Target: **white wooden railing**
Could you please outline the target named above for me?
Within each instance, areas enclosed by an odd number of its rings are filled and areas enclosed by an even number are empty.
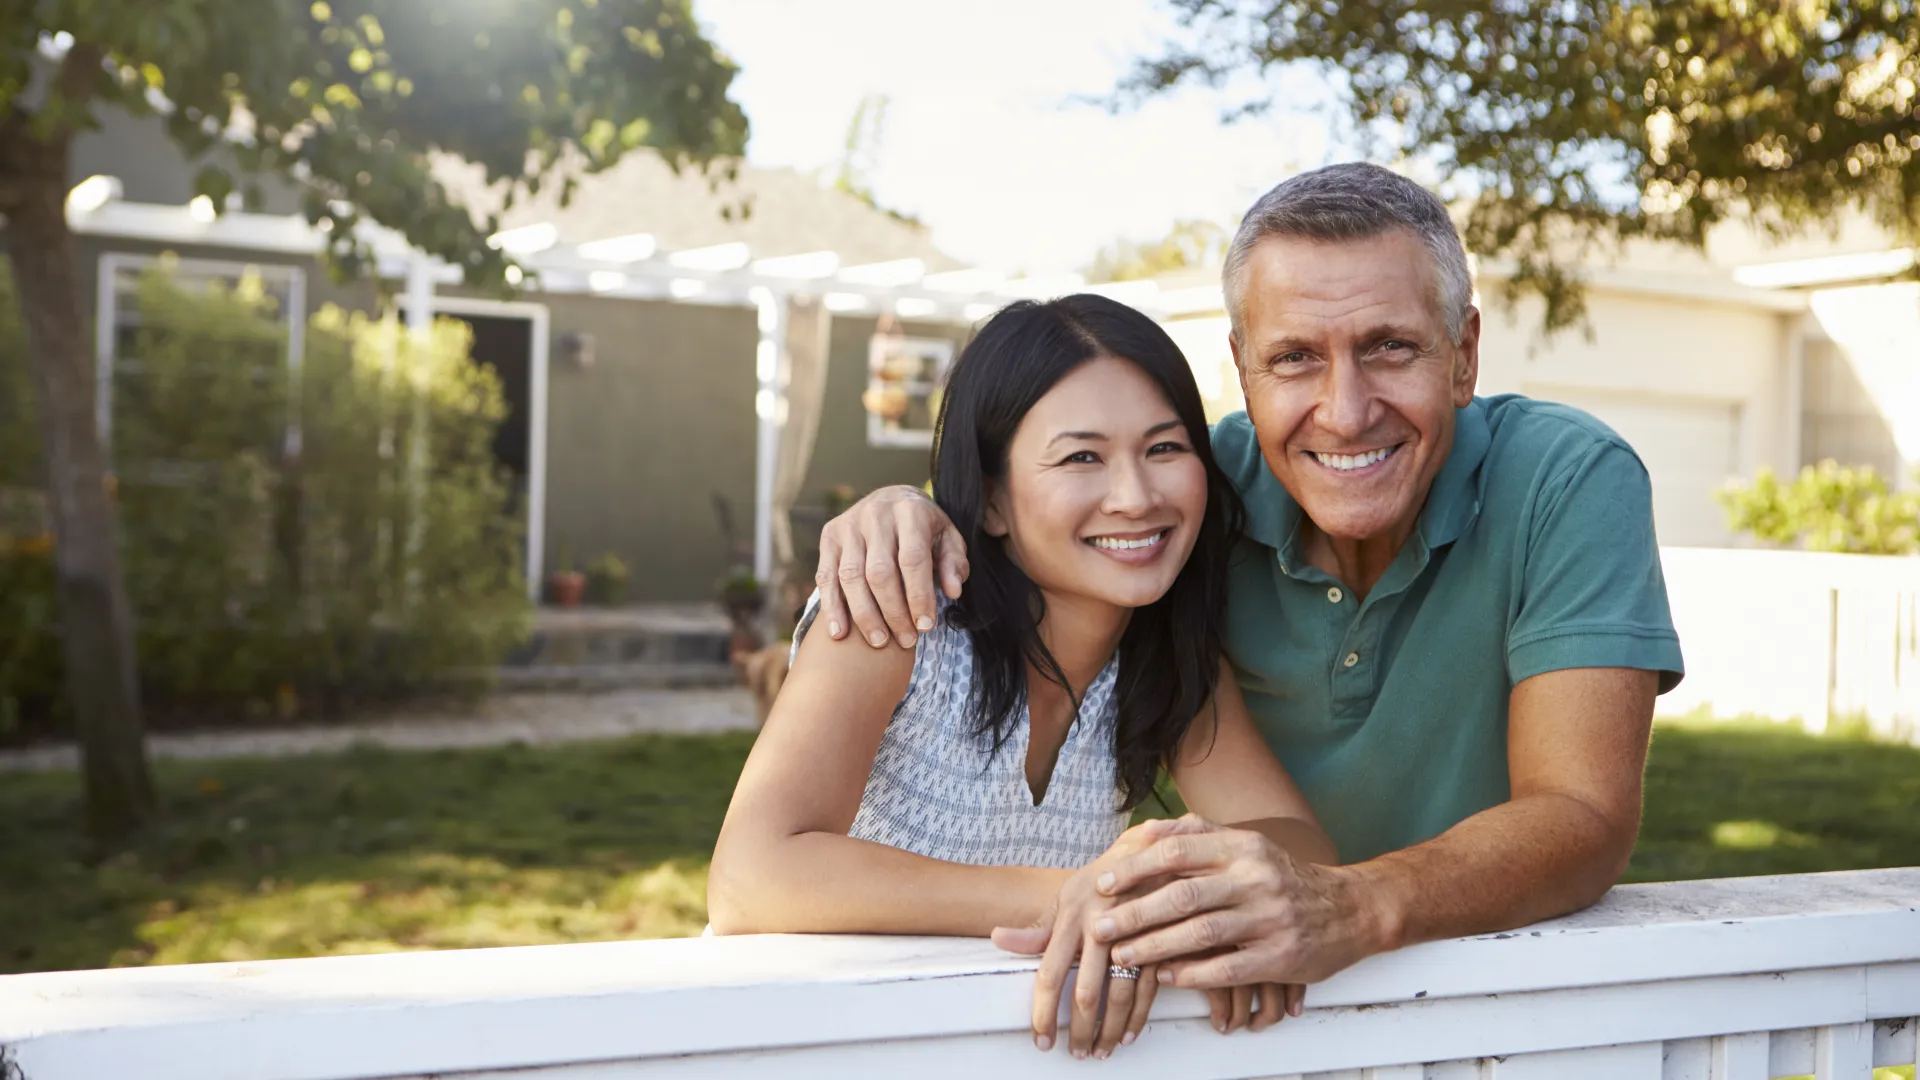
[[[1424,945],[1369,960],[1310,990],[1306,1014],[1259,1035],[1213,1033],[1199,994],[1164,993],[1142,1040],[1102,1062],[1036,1052],[1025,1030],[1033,965],[970,939],[784,936],[615,943],[38,974],[0,978],[0,1075],[7,1080],[343,1080],[386,1076],[446,1080],[610,1080],[631,1077],[829,1076],[1010,1078],[1050,1076],[1185,1078],[1313,1077],[1382,1080],[1551,1077],[1555,1080],[1751,1080],[1808,1074],[1827,1080],[1866,1080],[1873,1066],[1914,1063],[1920,1019],[1920,868],[1620,887],[1589,912],[1511,933]]]
[[[1878,737],[1920,745],[1920,557],[1861,556],[1790,551],[1664,548],[1661,554],[1674,622],[1679,633],[1688,671],[1683,683],[1659,702],[1663,715],[1703,708],[1723,718],[1748,713],[1779,719],[1800,718],[1809,730],[1820,731],[1835,723],[1863,722]]]

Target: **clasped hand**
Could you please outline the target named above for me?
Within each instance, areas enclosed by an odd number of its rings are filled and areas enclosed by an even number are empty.
[[[1136,936],[1174,920],[1193,892],[1190,882],[1159,848],[1177,837],[1215,832],[1237,834],[1191,816],[1175,821],[1149,821],[1128,830],[1107,852],[1066,881],[1052,910],[1028,927],[995,929],[993,942],[1011,952],[1042,955],[1033,1001],[1032,1028],[1035,1045],[1045,1052],[1055,1043],[1061,998],[1069,971],[1078,963],[1069,1017],[1068,1049],[1076,1057],[1107,1058],[1117,1046],[1132,1043],[1143,1030],[1159,984],[1170,983],[1207,991],[1214,1029],[1226,1034],[1243,1027],[1257,1032],[1302,1009],[1304,986],[1252,978],[1203,984],[1194,977],[1171,978],[1170,969],[1183,968],[1209,975],[1216,969],[1190,966],[1225,959],[1218,946],[1202,944],[1161,930]],[[1109,977],[1110,965],[1138,968],[1138,978]]]

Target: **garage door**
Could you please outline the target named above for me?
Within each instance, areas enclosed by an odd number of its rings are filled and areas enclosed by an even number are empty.
[[[1651,480],[1656,528],[1661,544],[1676,546],[1726,546],[1735,540],[1713,493],[1737,475],[1739,410],[1733,403],[1659,398],[1640,395],[1542,390],[1537,396],[1582,408],[1610,426],[1633,446],[1647,467]]]

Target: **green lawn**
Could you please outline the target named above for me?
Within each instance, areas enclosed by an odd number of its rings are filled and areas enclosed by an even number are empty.
[[[358,751],[282,760],[160,764],[157,769],[167,808],[166,822],[124,850],[96,859],[78,832],[77,782],[73,774],[0,775],[0,972],[696,934],[704,921],[705,864],[751,736],[642,736],[614,743],[438,752]],[[1920,864],[1920,751],[1855,740],[1815,738],[1778,726],[1668,724],[1658,730],[1649,771],[1645,835],[1627,876],[1635,881]]]

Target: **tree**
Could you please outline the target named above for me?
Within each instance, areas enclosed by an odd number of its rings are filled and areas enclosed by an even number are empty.
[[[1840,211],[1858,206],[1907,243],[1920,237],[1920,0],[1557,0],[1553,4],[1512,0],[1169,0],[1182,27],[1161,54],[1140,60],[1119,88],[1116,103],[1135,102],[1191,81],[1237,87],[1292,64],[1322,70],[1365,137],[1436,167],[1467,206],[1462,231],[1470,250],[1516,260],[1514,287],[1543,295],[1550,330],[1579,320],[1584,311],[1572,262],[1595,246],[1640,236],[1700,245],[1715,222],[1745,214],[1776,236],[1837,220]],[[1231,114],[1259,113],[1275,102],[1270,89],[1236,102]]]
[[[872,178],[879,168],[881,155],[886,141],[887,116],[891,103],[890,96],[882,94],[866,94],[860,100],[849,122],[841,157],[832,185],[834,189],[851,195],[868,206],[904,224],[924,228],[924,224],[916,216],[881,204],[872,190]]]
[[[578,172],[604,168],[629,149],[651,146],[675,162],[710,163],[744,149],[746,118],[726,94],[735,69],[702,35],[685,0],[464,0],[460,5],[387,0],[155,0],[136,4],[79,0],[27,0],[0,8],[0,199],[33,361],[59,581],[60,616],[69,698],[82,746],[89,822],[97,835],[113,836],[151,816],[155,803],[145,761],[135,659],[112,502],[93,418],[95,389],[85,341],[75,259],[64,211],[70,144],[101,106],[163,116],[171,138],[192,156],[224,145],[235,167],[207,166],[195,184],[220,209],[237,189],[257,201],[259,177],[281,177],[300,191],[307,219],[329,230],[329,254],[343,273],[361,266],[354,228],[365,219],[400,231],[420,247],[464,269],[468,282],[490,286],[504,279],[507,257],[485,243],[498,219],[478,226],[428,173],[428,154],[446,152],[483,165],[489,178],[517,194],[558,182],[569,195]]]
[[[1920,492],[1891,493],[1887,483],[1872,467],[1847,467],[1828,459],[1817,466],[1805,466],[1795,480],[1782,483],[1770,469],[1761,469],[1750,483],[1732,484],[1717,495],[1728,512],[1729,527],[1774,544],[1802,544],[1810,550],[1861,554],[1920,555]]]
[[[1188,219],[1175,222],[1166,235],[1158,240],[1146,242],[1120,239],[1102,248],[1087,269],[1086,276],[1091,283],[1147,279],[1183,269],[1208,267],[1223,260],[1230,237],[1228,231],[1214,222]]]

